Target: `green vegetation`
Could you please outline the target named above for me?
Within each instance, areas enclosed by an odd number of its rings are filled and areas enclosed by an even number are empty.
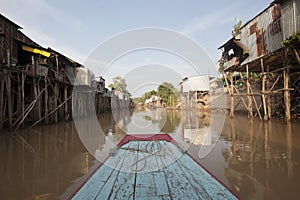
[[[144,103],[146,99],[149,99],[152,95],[156,95],[160,97],[166,104],[166,106],[176,106],[178,100],[179,92],[172,84],[167,82],[164,82],[158,86],[157,91],[153,90],[145,93],[140,97],[137,97],[133,99],[135,103],[135,104],[140,103]]]
[[[299,46],[300,42],[300,31],[296,32],[298,33],[293,33],[292,36],[282,42],[282,45],[286,47],[296,44],[298,44]]]
[[[157,95],[157,92],[154,90],[147,92],[142,95],[141,97],[137,97],[133,99],[133,100],[135,104],[140,103],[144,103],[146,99],[148,99],[153,95]]]
[[[175,106],[177,103],[178,98],[179,94],[178,90],[170,83],[166,82],[163,82],[162,84],[158,86],[157,93],[159,97],[161,97],[164,102],[166,102],[166,105],[169,106]]]
[[[117,76],[113,78],[113,83],[108,86],[109,87],[112,89],[113,88],[129,96],[131,96],[131,95],[127,89],[127,84],[125,78],[122,78],[121,76]]]
[[[239,34],[240,30],[240,29],[242,26],[242,20],[239,20],[239,22],[233,26],[232,35],[234,37]]]

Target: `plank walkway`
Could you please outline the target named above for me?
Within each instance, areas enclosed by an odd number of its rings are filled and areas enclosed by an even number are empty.
[[[188,155],[183,153],[174,143],[163,140],[158,140],[142,141],[135,140],[128,141],[116,150],[108,159],[91,177],[80,189],[73,197],[73,199],[147,199],[153,200],[158,199],[237,199],[232,193],[209,174]]]

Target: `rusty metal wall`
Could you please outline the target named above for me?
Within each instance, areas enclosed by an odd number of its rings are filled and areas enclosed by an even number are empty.
[[[248,48],[249,52],[249,57],[241,64],[243,65],[264,56],[281,48],[282,47],[281,43],[283,39],[281,24],[280,17],[281,17],[280,4],[273,4],[241,28],[241,42]]]
[[[289,38],[292,34],[300,30],[300,1],[298,0],[290,0],[281,4],[281,15],[282,20],[281,22],[283,33],[283,39]]]

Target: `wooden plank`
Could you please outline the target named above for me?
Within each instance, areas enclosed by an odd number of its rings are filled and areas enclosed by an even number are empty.
[[[169,195],[169,190],[167,182],[165,175],[162,171],[157,171],[153,173],[153,177],[156,189],[157,196],[158,195],[170,196]]]
[[[129,148],[133,150],[125,150],[123,163],[119,170],[119,172],[114,183],[109,196],[108,198],[111,199],[133,199],[135,191],[134,187],[136,178],[136,165],[134,165],[134,164],[138,158],[137,151],[138,153],[139,146],[139,142],[137,141],[131,141],[129,144]]]
[[[207,199],[206,195],[209,195],[211,199],[237,199],[230,191],[221,184],[201,167],[191,159],[188,155],[184,155],[177,161],[181,164],[180,165],[185,172],[186,175],[192,178],[191,183],[196,190],[200,193]]]
[[[202,199],[236,199],[236,197],[230,192],[220,183],[200,166],[188,155],[184,153],[176,162],[185,177],[190,183],[195,191],[199,196]],[[172,144],[168,146],[168,147],[176,150],[178,147]]]
[[[122,160],[124,159],[124,155],[125,151],[119,150],[117,152],[108,159],[106,164],[102,165],[95,173],[86,183],[73,198],[74,199],[93,199],[100,195],[100,191],[102,190],[102,192],[105,191],[104,185],[106,185],[110,177],[114,177],[114,173],[116,168],[117,169],[121,167]],[[128,143],[123,146],[128,147]],[[110,193],[106,191],[107,193],[107,197]],[[114,168],[109,167],[114,165]]]
[[[164,171],[165,175],[167,178],[168,189],[170,193],[171,199],[199,199],[199,197],[195,191],[193,189],[191,185],[182,172],[179,167],[176,161],[177,157],[178,159],[182,153],[179,149],[180,148],[170,148],[173,144],[169,142],[164,142],[167,149],[166,152],[167,157],[159,157],[158,160],[160,159],[163,165],[165,166]]]

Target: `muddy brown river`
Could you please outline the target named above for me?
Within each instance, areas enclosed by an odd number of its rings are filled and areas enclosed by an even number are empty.
[[[258,120],[248,121],[247,116],[237,115],[231,119],[226,114],[224,125],[220,134],[209,131],[211,127],[211,114],[191,111],[163,111],[159,110],[151,111],[142,110],[131,113],[120,113],[116,116],[109,113],[98,116],[98,120],[104,134],[99,134],[98,138],[92,142],[95,151],[89,152],[78,135],[78,127],[72,122],[63,122],[54,125],[37,127],[30,129],[19,130],[14,132],[1,131],[0,138],[0,199],[32,199],[36,200],[47,199],[65,199],[79,187],[99,163],[92,155],[108,156],[115,146],[124,136],[124,132],[133,133],[140,133],[150,131],[169,133],[178,143],[180,147],[186,150],[220,181],[228,187],[236,195],[242,199],[299,199],[300,171],[300,122],[294,122],[286,125],[283,121],[273,119],[267,122],[262,122]],[[83,123],[86,132],[96,131],[97,127],[89,124],[88,120]],[[203,147],[209,149],[203,157]]]

